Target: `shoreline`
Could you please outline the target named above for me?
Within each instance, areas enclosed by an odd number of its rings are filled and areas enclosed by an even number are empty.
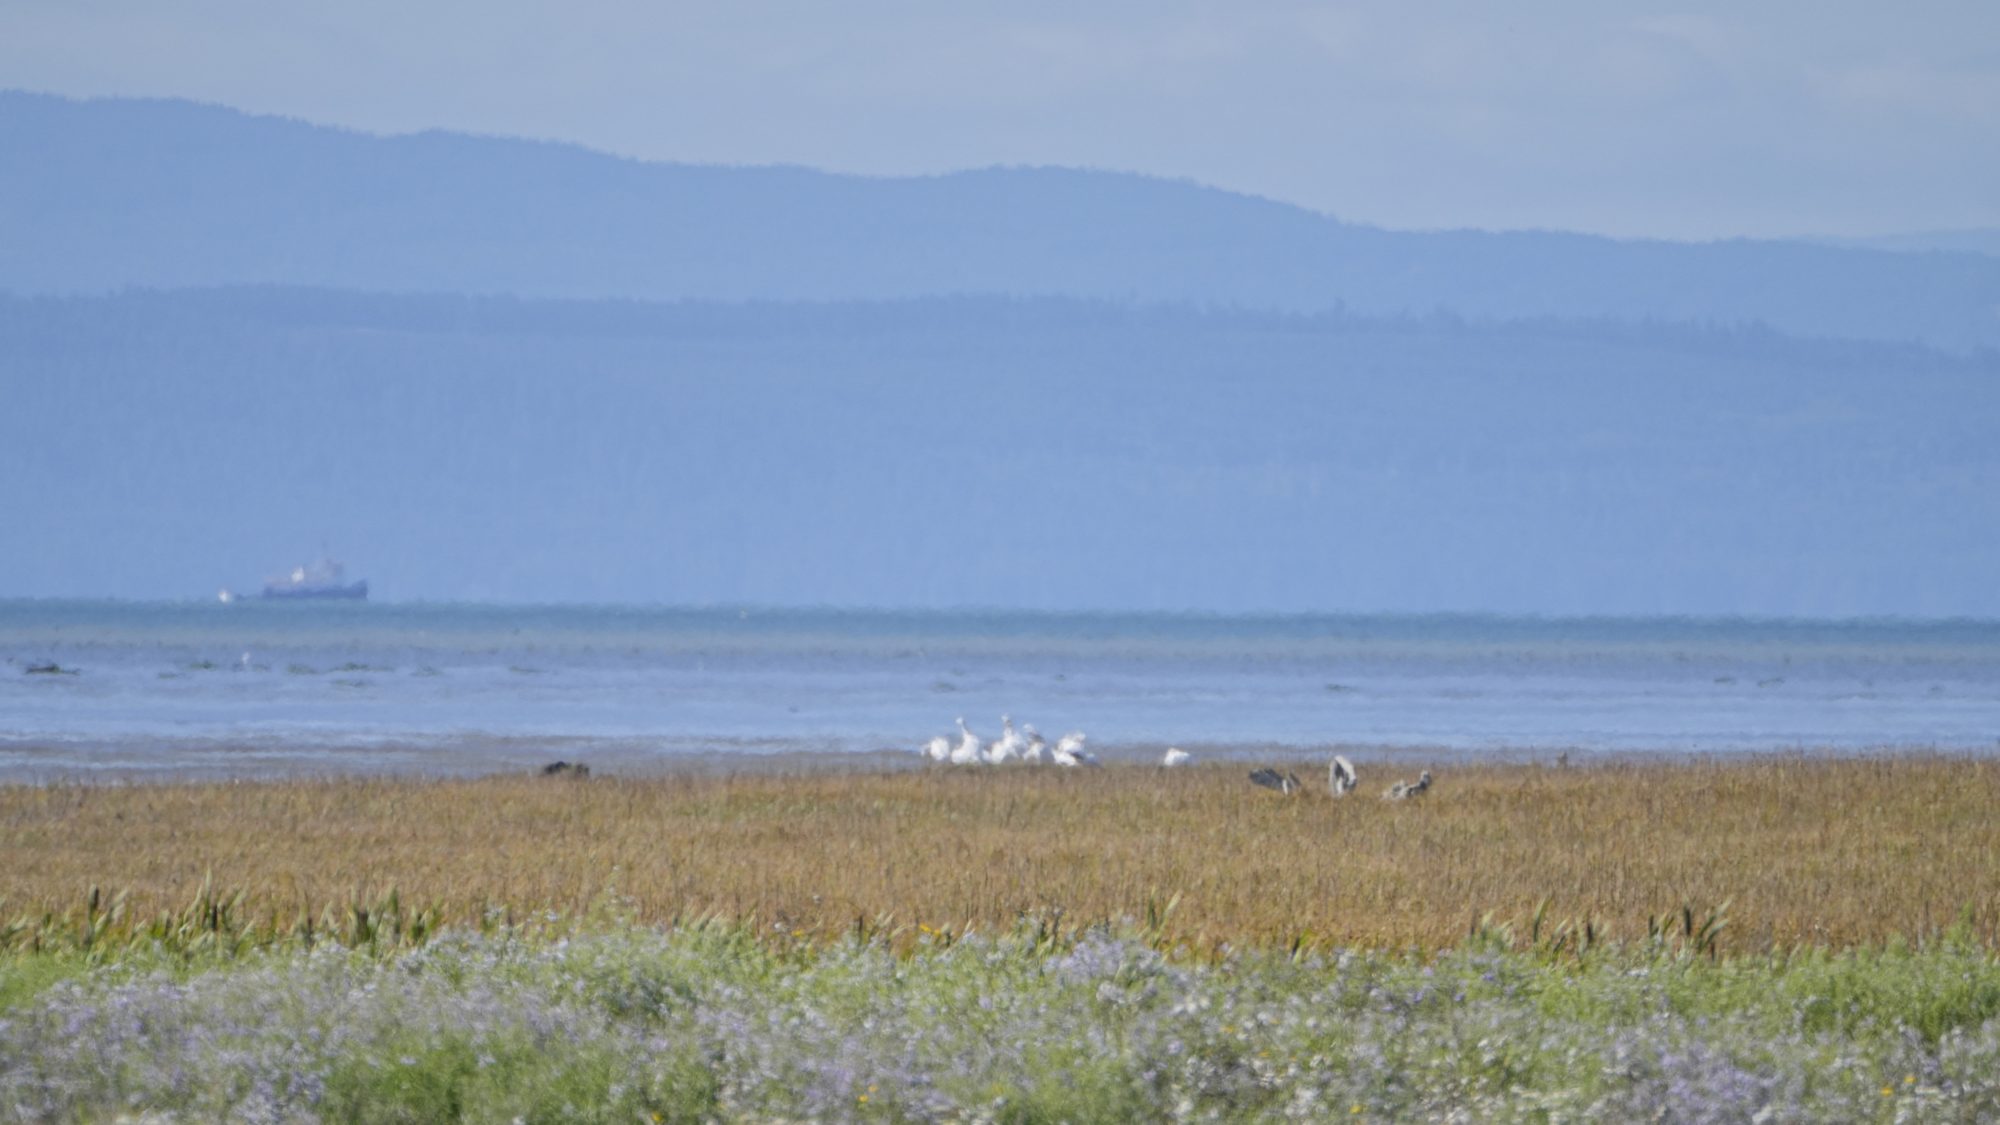
[[[317,779],[462,780],[531,774],[553,761],[581,762],[598,776],[640,779],[686,776],[896,773],[932,769],[1009,772],[1060,771],[1055,765],[943,766],[908,748],[840,749],[798,738],[745,739],[495,735],[368,739],[162,737],[134,735],[114,738],[0,737],[0,786],[270,782]],[[1172,744],[1192,755],[1195,763],[1322,768],[1333,754],[1398,766],[1665,765],[1781,760],[1840,761],[1920,757],[1974,760],[2000,757],[1999,738],[1991,748],[1908,744],[1718,748],[1594,748],[1584,744],[1486,747],[1328,742],[1317,746],[1262,742],[1226,743],[1191,741]],[[1107,768],[1157,767],[1169,743],[1143,741],[1090,747]]]

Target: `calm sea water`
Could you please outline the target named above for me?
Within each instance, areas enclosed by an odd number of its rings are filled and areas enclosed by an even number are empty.
[[[256,772],[262,763],[350,768],[476,768],[493,746],[500,764],[575,745],[617,752],[621,760],[784,751],[852,753],[913,748],[963,714],[984,737],[997,736],[1002,712],[1053,735],[1079,728],[1115,753],[1172,743],[1213,748],[1423,747],[1454,752],[1732,752],[1796,747],[2000,749],[2000,622],[1807,622],[1662,619],[1549,620],[1471,616],[1157,616],[449,605],[0,601],[0,774],[47,776],[67,771]]]

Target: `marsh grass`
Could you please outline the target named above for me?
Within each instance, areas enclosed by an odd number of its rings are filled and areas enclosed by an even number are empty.
[[[1058,942],[1103,922],[1136,925],[1157,944],[1209,955],[1231,947],[1441,949],[1472,939],[1575,956],[1603,943],[1668,943],[1711,955],[1806,947],[1838,949],[1932,940],[1949,927],[1991,949],[2000,930],[2000,762],[1933,756],[1824,759],[1795,758],[1554,768],[1506,765],[1448,768],[1421,802],[1381,802],[1371,777],[1360,793],[1335,802],[1317,785],[1293,798],[1251,787],[1240,768],[977,769],[562,780],[510,776],[471,780],[330,779],[217,784],[0,787],[0,943],[15,948],[85,948],[104,941],[236,946],[332,938],[347,946],[418,944],[441,927],[515,927],[614,911],[621,920],[655,926],[720,918],[784,942],[817,943],[854,934],[898,946],[1029,927]]]

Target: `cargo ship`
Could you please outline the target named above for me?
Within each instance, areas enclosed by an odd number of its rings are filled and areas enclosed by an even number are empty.
[[[270,579],[263,587],[262,597],[268,599],[329,599],[366,600],[369,586],[365,579],[350,583],[345,581],[343,564],[323,556],[318,562],[296,567],[287,574]]]

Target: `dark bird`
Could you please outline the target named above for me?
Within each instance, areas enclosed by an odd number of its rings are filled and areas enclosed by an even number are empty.
[[[1295,773],[1282,773],[1270,768],[1262,768],[1249,773],[1249,778],[1254,784],[1288,794],[1300,791],[1301,784]]]

